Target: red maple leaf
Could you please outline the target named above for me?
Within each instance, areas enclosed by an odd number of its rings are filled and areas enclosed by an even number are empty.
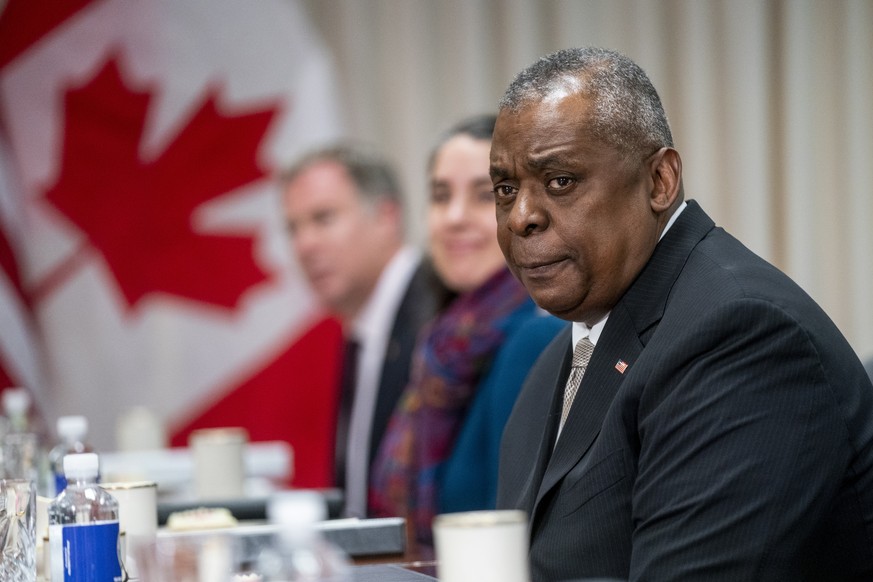
[[[65,101],[66,124],[60,173],[57,183],[46,192],[46,199],[86,234],[91,246],[102,254],[131,309],[150,293],[164,293],[233,309],[246,290],[269,278],[254,261],[253,252],[255,234],[220,234],[196,232],[191,216],[201,204],[264,177],[255,160],[259,146],[276,110],[266,109],[239,116],[223,116],[216,107],[216,96],[213,91],[162,153],[152,160],[143,160],[138,150],[152,93],[133,91],[125,85],[115,59],[111,59],[88,84],[67,91]]]

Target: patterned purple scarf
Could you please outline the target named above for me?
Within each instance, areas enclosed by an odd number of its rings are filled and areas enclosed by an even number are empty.
[[[410,381],[393,415],[371,470],[369,502],[371,516],[407,516],[407,528],[414,528],[415,539],[427,545],[432,543],[431,522],[437,511],[436,472],[439,466],[450,454],[485,367],[491,360],[504,339],[507,318],[529,299],[526,291],[507,269],[503,269],[474,291],[457,297],[419,336],[412,365]]]

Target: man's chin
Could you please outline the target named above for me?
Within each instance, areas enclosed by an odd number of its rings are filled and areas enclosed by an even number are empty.
[[[534,301],[539,307],[558,318],[570,321],[577,321],[579,306],[577,303],[568,303],[565,297],[559,297],[554,293],[547,293],[539,292],[535,289],[528,288],[528,291]]]
[[[312,287],[314,292],[321,302],[332,309],[336,310],[346,302],[346,298],[336,290],[327,285],[313,285]]]

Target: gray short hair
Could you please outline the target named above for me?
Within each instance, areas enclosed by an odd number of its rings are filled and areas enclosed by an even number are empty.
[[[350,178],[366,202],[371,203],[384,199],[390,200],[403,207],[404,200],[396,175],[390,163],[370,148],[361,144],[344,143],[331,146],[309,152],[279,174],[280,185],[286,185],[304,170],[318,163],[328,161],[335,162],[345,168]]]
[[[629,155],[640,154],[646,155],[666,146],[673,147],[671,130],[659,96],[645,72],[634,62],[620,53],[605,49],[589,47],[564,49],[541,58],[518,74],[508,88],[499,103],[500,110],[518,111],[528,104],[541,100],[556,89],[574,85],[573,91],[583,95],[592,102],[591,129],[597,138]]]

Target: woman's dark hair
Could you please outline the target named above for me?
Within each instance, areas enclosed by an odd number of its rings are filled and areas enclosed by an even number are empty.
[[[450,128],[441,135],[435,144],[431,151],[428,159],[427,170],[428,174],[432,171],[436,156],[444,144],[453,138],[459,135],[467,135],[474,139],[490,141],[493,135],[496,119],[496,114],[481,114],[462,120]]]

